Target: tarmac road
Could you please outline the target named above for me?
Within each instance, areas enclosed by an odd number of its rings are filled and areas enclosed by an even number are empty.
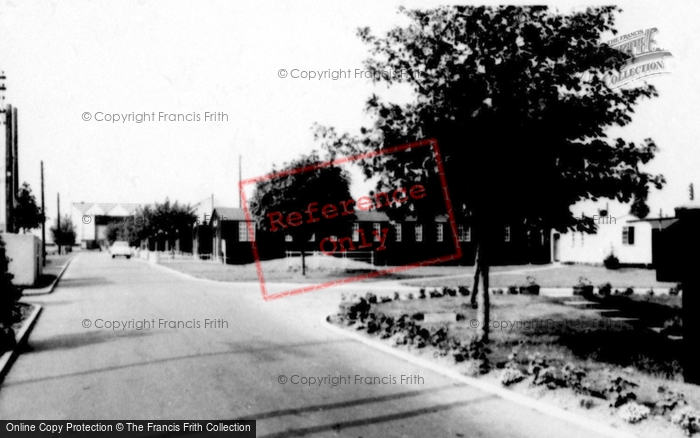
[[[189,280],[137,260],[111,259],[106,253],[83,252],[75,258],[52,295],[27,299],[45,307],[29,340],[28,352],[21,354],[0,388],[0,419],[130,420],[181,419],[231,420],[257,419],[257,436],[274,437],[312,436],[355,437],[596,437],[592,433],[523,406],[460,383],[328,330],[321,323],[321,317],[336,311],[341,291],[330,289],[264,303],[257,284],[239,285]],[[136,324],[151,324],[140,331]],[[365,378],[378,378],[372,385]]]

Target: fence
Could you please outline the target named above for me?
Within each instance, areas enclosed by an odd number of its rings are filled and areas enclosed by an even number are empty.
[[[313,269],[319,269],[323,261],[331,259],[342,259],[342,268],[347,269],[349,260],[368,262],[370,265],[374,266],[374,251],[348,251],[340,252],[331,256],[326,255],[319,251],[314,251],[312,252],[306,252],[307,260],[307,267]],[[292,262],[295,257],[301,257],[301,251],[285,251],[286,263],[286,267],[288,270],[292,266]],[[338,267],[334,265],[331,267]]]

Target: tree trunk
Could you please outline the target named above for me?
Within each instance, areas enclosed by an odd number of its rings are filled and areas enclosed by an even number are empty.
[[[304,277],[306,273],[305,252],[305,251],[302,247],[301,251],[302,267],[302,274]]]
[[[477,309],[477,296],[479,289],[480,266],[479,261],[479,249],[481,245],[477,244],[475,255],[475,260],[474,265],[475,271],[473,279],[473,285],[471,299],[471,305],[473,309]]]
[[[477,299],[477,319],[479,322],[477,333],[476,340],[485,343],[489,342],[489,325],[490,313],[489,290],[489,266],[486,254],[486,246],[483,241],[478,244],[478,261],[477,270],[480,272],[482,280],[482,289]]]

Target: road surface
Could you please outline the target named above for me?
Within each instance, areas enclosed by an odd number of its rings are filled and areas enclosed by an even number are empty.
[[[326,329],[321,323],[321,317],[336,311],[340,292],[332,289],[266,302],[261,299],[258,284],[236,285],[189,280],[137,260],[111,259],[104,253],[84,252],[75,258],[52,295],[27,299],[45,307],[30,338],[27,350],[19,357],[0,388],[0,419],[94,419],[257,420],[258,436],[273,437],[317,436],[362,437],[594,437],[592,433],[522,406],[459,383]],[[299,382],[311,377],[328,379],[320,385],[306,386]],[[132,325],[126,329],[108,330],[108,320]],[[155,328],[137,330],[136,322],[155,322]],[[366,377],[383,378],[385,383],[365,384]],[[172,322],[187,326],[169,329]],[[410,380],[401,384],[401,375]],[[334,376],[338,385],[331,385]]]

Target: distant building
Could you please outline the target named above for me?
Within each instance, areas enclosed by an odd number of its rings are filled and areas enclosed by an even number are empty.
[[[624,265],[652,267],[658,262],[656,249],[658,245],[659,233],[677,221],[676,217],[641,219],[629,213],[622,213],[629,207],[620,205],[609,211],[605,209],[590,211],[586,216],[592,218],[597,225],[597,232],[592,234],[570,231],[566,233],[552,232],[552,262],[592,264],[602,265],[605,259],[612,254]]]
[[[313,236],[306,242],[295,241],[292,235],[279,231],[271,233],[261,231],[253,222],[253,233],[249,227],[243,209],[218,207],[213,211],[209,227],[211,231],[211,258],[230,264],[246,264],[254,261],[251,242],[255,241],[262,260],[284,257],[290,251],[296,253],[302,250],[308,252],[321,251],[338,256],[342,255],[372,262],[377,265],[401,265],[415,263],[456,253],[456,249],[451,226],[446,215],[441,215],[426,223],[420,223],[411,217],[399,223],[391,221],[385,213],[376,211],[355,211],[356,219],[348,236]],[[491,244],[491,261],[493,265],[535,263],[548,263],[550,259],[550,235],[543,230],[529,231],[523,226],[504,225],[499,239]],[[471,227],[467,222],[457,225],[457,239],[462,249],[463,257],[451,263],[473,265],[475,248]],[[207,241],[209,236],[201,225],[199,233],[195,233],[195,247],[209,248]],[[200,251],[200,258],[207,258],[204,252]],[[382,244],[386,247],[376,251]]]
[[[80,244],[82,248],[97,248],[106,242],[106,228],[110,223],[125,220],[125,218],[134,216],[141,205],[137,204],[97,203],[73,203],[71,211],[71,219],[73,224],[76,228],[76,243]]]

